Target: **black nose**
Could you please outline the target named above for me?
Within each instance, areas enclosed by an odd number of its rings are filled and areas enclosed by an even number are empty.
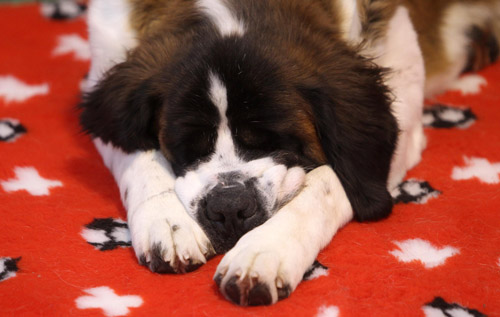
[[[257,211],[257,204],[255,192],[251,186],[246,186],[237,182],[236,184],[226,185],[218,185],[207,194],[206,201],[206,213],[208,220],[224,225],[225,229],[229,231],[239,231],[244,229],[245,225],[245,221],[255,215]]]

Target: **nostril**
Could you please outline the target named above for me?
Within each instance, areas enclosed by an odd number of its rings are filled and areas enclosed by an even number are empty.
[[[207,209],[206,210],[206,214],[207,218],[211,221],[224,223],[225,221],[224,213],[215,211],[209,208]]]
[[[240,208],[237,213],[237,216],[238,218],[243,220],[252,217],[256,212],[256,204],[253,200],[249,199],[251,200],[246,201],[244,205],[240,207]]]

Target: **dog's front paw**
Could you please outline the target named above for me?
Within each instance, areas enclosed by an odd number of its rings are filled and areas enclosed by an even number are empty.
[[[133,246],[140,263],[148,267],[152,271],[158,273],[184,273],[194,271],[207,261],[215,252],[208,238],[196,222],[185,212],[183,207],[179,202],[167,197],[157,197],[143,203],[137,210],[129,214],[129,224]]]
[[[267,235],[261,228],[257,228],[243,236],[233,249],[228,252],[219,264],[215,274],[214,279],[223,295],[229,300],[237,304],[246,306],[267,305],[275,303],[279,300],[288,297],[302,279],[303,274],[308,266],[306,257],[301,258],[294,248],[293,238],[279,237]]]

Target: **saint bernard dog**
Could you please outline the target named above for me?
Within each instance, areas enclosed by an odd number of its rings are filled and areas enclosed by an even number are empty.
[[[94,0],[89,5],[88,20],[92,56],[88,90],[81,105],[81,124],[93,139],[97,149],[116,180],[127,215],[134,250],[140,263],[157,273],[183,273],[195,270],[216,254],[224,254],[213,278],[227,300],[240,305],[272,304],[290,295],[322,248],[328,244],[337,230],[351,220],[372,221],[388,217],[393,205],[390,191],[419,160],[426,143],[421,121],[424,99],[447,88],[465,71],[475,71],[492,63],[498,56],[498,45],[500,2],[491,0]]]

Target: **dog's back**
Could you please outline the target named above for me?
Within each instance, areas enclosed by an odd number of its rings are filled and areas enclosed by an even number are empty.
[[[500,0],[469,0],[465,1],[453,0],[404,0],[404,4],[409,8],[411,18],[419,37],[419,42],[424,58],[426,70],[426,97],[444,91],[463,72],[477,71],[489,65],[497,60],[499,52],[498,40],[500,36]]]

